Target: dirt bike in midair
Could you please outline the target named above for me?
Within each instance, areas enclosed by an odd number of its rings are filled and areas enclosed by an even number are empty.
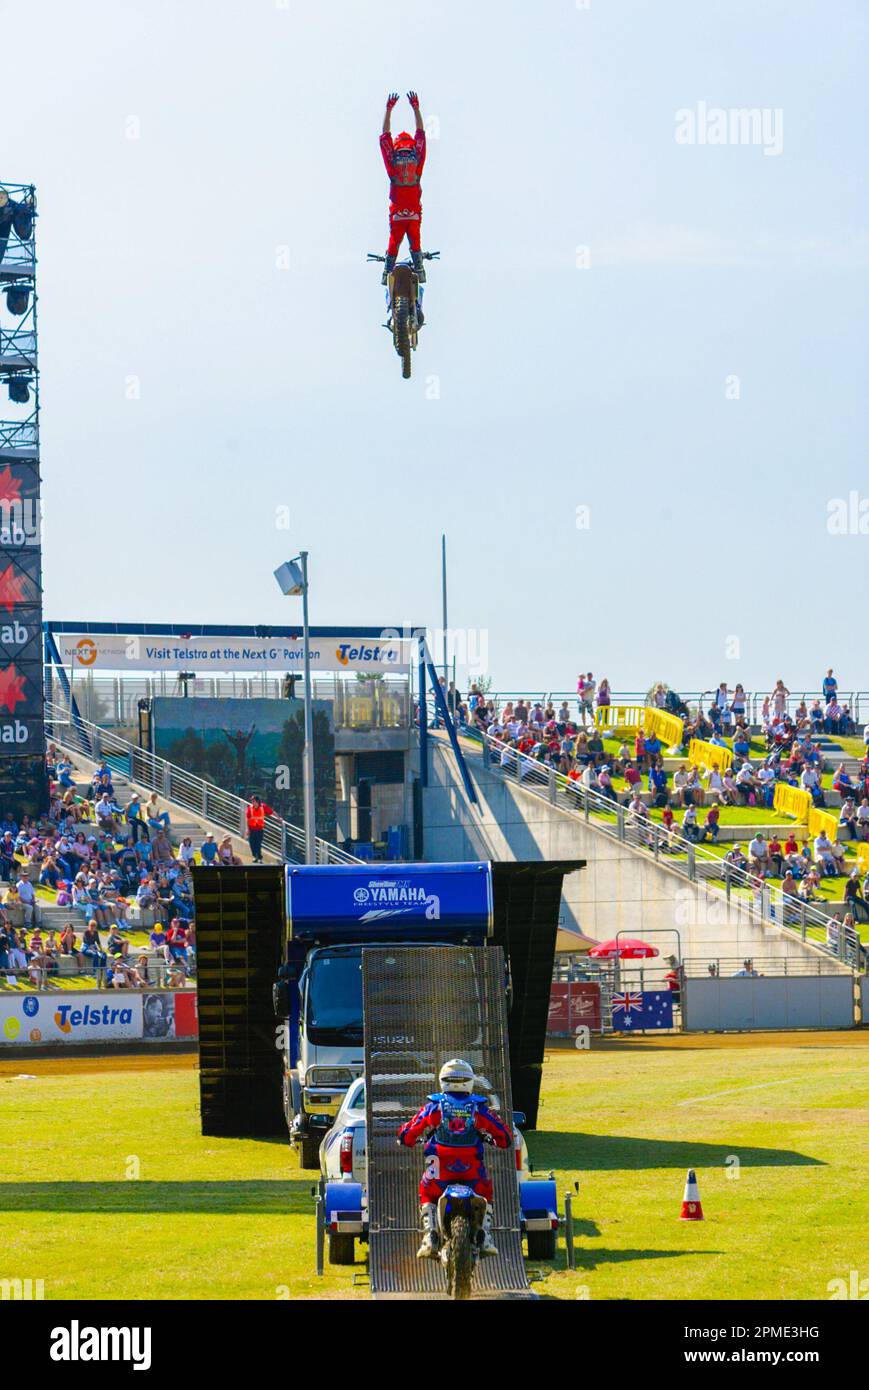
[[[405,260],[396,263],[388,273],[386,279],[387,321],[384,326],[392,333],[394,347],[401,360],[403,379],[411,378],[411,352],[417,349],[419,329],[424,325],[423,302],[423,289],[418,272],[412,261]],[[386,256],[370,253],[367,260],[383,263],[387,260]],[[422,260],[433,260],[439,257],[440,252],[422,252]]]

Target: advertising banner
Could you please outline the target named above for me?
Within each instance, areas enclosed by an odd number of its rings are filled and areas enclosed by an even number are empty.
[[[122,991],[61,991],[0,995],[0,1045],[39,1045],[49,1043],[71,1044],[193,1038],[198,1035],[197,991],[189,990],[146,992]]]
[[[197,674],[242,672],[303,673],[304,647],[302,639],[208,637],[184,639],[159,635],[55,633],[55,637],[62,663],[75,671],[188,671]],[[406,673],[410,666],[412,642],[397,639],[379,640],[340,636],[328,638],[311,638],[309,646],[312,671],[361,671],[371,674]]]
[[[583,1026],[600,1032],[602,1025],[600,985],[592,982],[554,982],[551,988],[547,1029],[548,1034],[572,1034],[577,1027]]]
[[[35,254],[32,188],[27,209],[20,203],[10,229],[7,219],[0,247],[4,292],[0,300],[0,368],[3,374],[5,419],[0,420],[0,795],[3,805],[17,820],[43,812],[47,804],[47,781],[44,768],[43,669],[41,646],[42,596],[41,563],[42,525],[40,490],[38,379],[35,307]]]
[[[13,995],[0,995],[0,1036],[5,1044],[81,1043],[141,1039],[143,1032],[142,995],[117,991],[59,991],[51,993],[24,993]]]

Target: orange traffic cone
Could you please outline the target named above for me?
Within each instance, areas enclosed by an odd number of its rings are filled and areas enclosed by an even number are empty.
[[[688,1170],[682,1204],[680,1219],[693,1221],[704,1220],[696,1177],[694,1170]]]

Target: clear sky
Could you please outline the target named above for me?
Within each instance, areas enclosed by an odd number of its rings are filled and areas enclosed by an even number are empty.
[[[280,597],[270,571],[304,546],[311,552],[313,622],[440,625],[440,532],[449,535],[450,627],[466,629],[498,687],[573,688],[580,666],[629,690],[663,679],[687,689],[727,681],[813,687],[832,663],[844,687],[869,686],[862,636],[869,540],[856,521],[869,485],[866,464],[866,7],[855,0],[577,1],[249,0],[34,0],[5,10],[1,178],[38,184],[46,617],[272,623],[296,620],[297,601]],[[428,275],[427,324],[407,383],[386,334],[378,271],[363,256],[385,246],[387,185],[377,146],[385,93],[417,88],[431,136],[424,180],[424,244],[443,253]],[[683,143],[687,109],[699,133],[712,108],[765,110],[765,142]],[[831,534],[831,502],[854,495],[849,534]],[[412,122],[403,98],[393,128]]]

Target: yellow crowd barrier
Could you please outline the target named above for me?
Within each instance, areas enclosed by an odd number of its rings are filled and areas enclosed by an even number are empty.
[[[784,814],[791,816],[802,823],[807,823],[812,807],[812,799],[808,791],[780,782],[775,787],[773,806],[775,811]]]
[[[689,747],[689,763],[694,766],[710,769],[717,768],[720,772],[729,769],[732,763],[732,754],[730,749],[698,739],[691,739]]]
[[[681,746],[684,735],[684,727],[683,720],[679,717],[647,705],[643,711],[643,727],[646,735],[653,733],[657,735],[666,748]]]
[[[858,842],[855,846],[857,862],[862,873],[869,870],[869,843],[865,842]]]
[[[825,830],[829,839],[834,842],[838,836],[838,817],[834,814],[812,807],[808,813],[807,826],[809,835],[813,838],[819,834],[821,830]]]
[[[643,706],[615,705],[597,706],[595,717],[596,727],[603,729],[622,728],[635,731],[642,726],[643,718]]]

